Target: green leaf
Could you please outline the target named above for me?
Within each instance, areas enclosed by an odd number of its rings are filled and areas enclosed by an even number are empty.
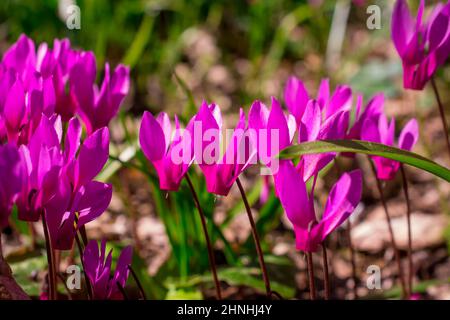
[[[231,268],[223,269],[219,270],[218,275],[219,279],[228,282],[229,285],[236,286],[243,285],[254,288],[261,292],[265,292],[265,285],[261,277],[261,271],[257,268],[246,268],[241,267],[237,268]],[[281,294],[284,298],[289,299],[294,297],[295,293],[295,287],[289,287],[278,282],[273,280],[270,281],[272,289],[276,291]]]
[[[295,158],[305,154],[316,154],[332,152],[343,152],[358,153],[384,157],[410,165],[429,172],[449,182],[450,182],[450,170],[438,164],[433,161],[415,153],[385,145],[371,142],[355,140],[325,140],[321,141],[308,142],[289,147],[280,152],[279,157],[285,159]]]
[[[201,291],[196,289],[180,289],[170,288],[165,299],[168,300],[202,300],[203,298]]]
[[[46,268],[47,264],[47,260],[45,255],[35,257],[26,259],[22,261],[16,262],[11,262],[10,266],[12,270],[14,278],[17,282],[28,295],[33,296],[39,296],[40,292],[41,283],[33,280],[32,277],[33,273],[37,272]]]
[[[149,41],[152,32],[154,21],[154,17],[147,15],[145,15],[142,21],[138,31],[134,40],[126,54],[123,60],[124,64],[125,64],[133,68],[139,60],[143,53]]]

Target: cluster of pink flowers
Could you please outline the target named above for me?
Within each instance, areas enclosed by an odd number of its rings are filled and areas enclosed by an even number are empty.
[[[0,181],[0,228],[7,226],[13,205],[17,206],[19,220],[37,222],[41,217],[46,221],[52,249],[71,250],[78,230],[104,212],[109,205],[112,195],[112,186],[94,180],[109,158],[109,122],[116,114],[129,89],[129,69],[122,65],[118,65],[111,76],[108,63],[105,67],[105,77],[100,88],[95,84],[96,74],[96,62],[93,53],[74,50],[67,39],[54,41],[53,49],[43,42],[36,51],[32,40],[23,35],[18,40],[4,55],[0,65]],[[86,134],[83,140],[83,123]]]
[[[161,190],[177,191],[181,181],[192,163],[197,162],[204,175],[208,191],[218,195],[226,196],[240,174],[253,163],[251,160],[257,158],[261,164],[271,168],[275,186],[275,191],[295,228],[298,250],[315,251],[328,234],[344,222],[360,201],[362,184],[361,172],[357,170],[343,175],[336,184],[330,194],[321,222],[317,223],[313,203],[314,184],[310,195],[307,194],[305,183],[310,179],[316,179],[319,172],[336,157],[336,153],[315,154],[302,156],[296,164],[289,160],[280,160],[276,158],[279,151],[291,145],[296,135],[299,143],[320,140],[353,139],[370,141],[393,145],[394,141],[394,119],[387,126],[387,119],[383,110],[384,98],[382,94],[375,95],[362,111],[362,97],[358,94],[354,110],[355,120],[350,126],[350,114],[353,109],[354,100],[351,88],[345,85],[337,86],[333,93],[330,93],[328,78],[322,81],[316,98],[311,98],[301,80],[291,76],[286,85],[284,99],[288,113],[285,112],[276,98],[272,97],[270,111],[261,101],[256,101],[252,104],[247,117],[242,108],[232,137],[222,154],[213,154],[213,162],[204,160],[206,149],[220,150],[221,139],[209,139],[207,131],[211,129],[222,130],[222,118],[219,105],[203,102],[197,114],[192,117],[184,131],[180,129],[179,121],[175,118],[176,131],[172,132],[171,123],[167,114],[162,113],[155,119],[148,111],[143,118],[140,131],[140,142],[144,153],[154,166],[159,176]],[[406,150],[411,150],[418,138],[418,128],[416,120],[412,119],[406,125],[401,133],[398,146]],[[392,179],[399,168],[399,162],[379,157],[373,157],[379,179]],[[180,144],[184,146],[180,150],[188,151],[189,156],[180,162],[174,160],[172,150]],[[271,152],[272,134],[276,135],[278,148],[276,152]],[[250,130],[258,131],[267,130],[267,135],[257,135],[245,134]],[[279,167],[270,166],[273,161],[280,161]],[[201,147],[197,150],[194,145],[199,138]],[[195,131],[197,121],[200,125],[201,131]]]

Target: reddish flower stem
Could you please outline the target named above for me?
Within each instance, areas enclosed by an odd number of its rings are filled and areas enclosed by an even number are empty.
[[[212,246],[207,228],[206,219],[200,203],[199,199],[192,182],[188,174],[186,174],[185,177],[190,189],[194,199],[195,204],[197,208],[200,218],[204,235],[206,241],[209,260],[211,270],[215,284],[217,300],[222,300],[221,288],[219,279],[217,273],[215,258]]]
[[[266,293],[268,298],[271,298],[272,294],[269,278],[264,260],[263,253],[261,247],[259,238],[254,220],[252,215],[250,206],[243,187],[241,183],[239,178],[237,177],[236,182],[241,194],[246,210],[247,214],[251,227],[252,235],[254,240],[259,261],[260,267],[262,272],[263,278],[265,285]]]
[[[136,273],[130,264],[129,266],[128,264],[128,268],[133,278],[137,285],[143,299],[143,300],[147,300],[147,298],[143,287]]]
[[[314,269],[312,256],[312,252],[306,252],[307,262],[308,275],[309,279],[309,284],[310,298],[311,300],[315,300],[316,298],[316,293],[314,277]]]
[[[414,273],[412,257],[412,242],[411,219],[411,211],[407,180],[406,175],[403,164],[400,165],[401,176],[402,174],[403,188],[405,197],[407,212],[406,210],[407,216],[407,222],[408,244],[408,270],[409,268],[408,277],[408,288],[410,296],[413,290],[413,273]]]
[[[125,290],[123,286],[118,282],[116,282],[116,284],[119,290],[123,296],[124,300],[129,300],[128,295],[127,295]]]
[[[431,83],[439,109],[441,119],[447,146],[447,150],[450,158],[450,143],[449,132],[444,109],[439,93],[437,87],[434,77],[431,78]]]
[[[42,222],[45,239],[48,267],[48,274],[49,296],[49,300],[57,300],[57,293],[56,280],[57,282],[56,273],[56,268],[53,249],[46,219],[44,210],[41,215]]]
[[[324,296],[325,300],[329,300],[330,298],[330,283],[329,276],[328,263],[327,252],[326,247],[324,243],[322,243],[322,251],[323,263],[324,283]]]
[[[400,255],[396,242],[388,209],[384,196],[383,189],[380,181],[377,176],[375,167],[373,163],[369,157],[369,162],[371,166],[376,182],[381,201],[383,206],[390,236],[391,242],[393,248],[398,269],[399,277],[401,285],[402,292],[403,298],[409,297],[407,290],[405,282],[404,275],[401,262]]]

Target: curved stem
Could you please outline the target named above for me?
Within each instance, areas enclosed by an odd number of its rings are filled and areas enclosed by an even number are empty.
[[[270,282],[264,260],[263,253],[261,247],[259,238],[254,220],[252,215],[250,206],[243,187],[241,183],[239,178],[237,177],[236,182],[241,194],[246,210],[247,214],[251,227],[252,234],[255,244],[259,261],[260,266],[262,273],[266,291],[267,297],[270,298],[271,296],[271,289]]]
[[[206,219],[203,211],[201,207],[199,199],[192,182],[188,174],[185,175],[185,176],[194,199],[194,201],[200,216],[202,227],[206,241],[210,266],[215,284],[216,290],[217,299],[221,300],[222,298],[220,282],[218,277],[213,249],[208,232],[207,228]]]
[[[383,206],[390,236],[391,242],[393,248],[398,269],[399,277],[401,285],[403,297],[404,298],[408,297],[408,295],[405,283],[404,277],[399,251],[396,242],[388,209],[384,196],[383,189],[380,181],[377,176],[375,167],[373,163],[369,157],[369,162],[371,166],[376,182],[381,201]]]
[[[407,212],[407,222],[408,244],[408,270],[409,268],[408,277],[408,284],[409,294],[412,294],[413,286],[413,276],[414,268],[413,270],[412,251],[412,242],[411,219],[411,210],[409,197],[408,186],[406,175],[403,164],[400,165],[401,176],[402,174],[403,188],[405,197]]]
[[[324,294],[325,300],[329,300],[330,298],[330,283],[329,276],[328,263],[327,252],[326,247],[324,243],[322,243],[322,252],[323,262],[324,282]]]
[[[41,216],[43,227],[44,234],[45,238],[47,256],[48,268],[48,273],[49,295],[49,300],[57,300],[56,274],[56,269],[53,249],[47,223],[46,221],[45,212],[43,211]]]
[[[444,108],[439,94],[436,83],[434,77],[432,77],[431,80],[432,87],[438,104],[441,119],[447,146],[447,150],[450,158],[450,141],[448,127],[446,119],[445,114]]]
[[[143,299],[143,300],[147,300],[147,298],[143,287],[136,273],[130,264],[129,266],[128,264],[128,268],[134,280],[137,285]]]
[[[125,300],[129,300],[129,299],[128,295],[127,295],[125,290],[123,286],[118,282],[116,282],[116,284],[124,299]]]
[[[307,260],[308,275],[309,279],[309,284],[310,298],[311,300],[315,300],[316,298],[316,293],[314,277],[314,269],[313,265],[312,252],[306,252]]]

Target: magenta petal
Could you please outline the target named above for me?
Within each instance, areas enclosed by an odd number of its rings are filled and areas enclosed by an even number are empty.
[[[414,22],[413,18],[410,13],[406,0],[398,0],[395,4],[392,16],[391,29],[393,42],[400,56],[403,56],[404,53],[412,35],[414,28]]]
[[[151,162],[161,160],[164,156],[167,146],[165,142],[165,136],[163,131],[160,125],[152,115],[150,112],[146,111],[143,116],[140,129],[139,138],[140,144],[144,154]]]
[[[82,131],[81,124],[77,118],[72,118],[69,122],[67,130],[64,148],[65,161],[68,162],[74,159],[79,148],[81,136]]]
[[[311,141],[316,140],[319,134],[322,122],[322,115],[321,108],[319,104],[316,100],[311,100],[308,104],[299,127],[299,133],[298,137],[299,143],[307,141]]]
[[[12,135],[17,134],[25,117],[25,92],[22,83],[18,79],[10,89],[6,99],[4,108],[3,112],[4,112],[3,116],[5,120],[8,133]]]
[[[310,207],[305,183],[302,176],[295,168],[291,161],[281,161],[280,164],[278,173],[275,177],[275,181],[278,195],[281,203],[286,212],[288,218],[294,225],[303,229],[308,229],[310,223],[315,220],[315,215]]]
[[[288,125],[287,120],[279,103],[276,98],[272,97],[271,100],[271,105],[272,103],[271,109],[267,123],[267,128],[269,137],[277,132],[279,137],[279,148],[280,150],[290,145],[291,142],[290,137],[290,133]],[[270,146],[268,150],[271,150]]]
[[[363,126],[364,130],[361,130],[361,139],[365,141],[373,142],[377,143],[381,143],[381,138],[380,133],[378,127],[378,119],[369,118],[364,121]]]
[[[341,85],[336,88],[334,93],[330,100],[329,105],[327,106],[325,119],[326,117],[327,119],[341,111],[348,111],[351,109],[352,97],[352,91],[350,87]]]
[[[80,152],[76,162],[75,173],[75,189],[91,181],[101,170],[108,159],[109,151],[109,132],[106,127],[96,131],[86,139],[80,149]]]
[[[411,119],[405,126],[401,132],[400,134],[399,141],[399,147],[406,150],[411,151],[414,146],[417,142],[419,137],[419,130],[417,121],[415,119]]]
[[[220,154],[215,150],[219,150],[220,142],[214,132],[219,133],[218,131],[220,128],[217,119],[221,119],[220,113],[220,109],[214,105],[210,108],[204,101],[201,107],[195,118],[194,132],[195,136],[194,139],[201,139],[197,136],[200,134],[202,138],[200,147],[196,143],[195,153],[195,157],[198,162],[202,172],[206,167],[210,166],[219,161]],[[195,129],[201,126],[201,131]],[[211,153],[206,151],[211,150]]]
[[[129,267],[127,266],[131,265],[132,259],[133,250],[131,246],[126,246],[122,251],[117,262],[116,266],[116,270],[113,279],[113,283],[119,283],[124,288],[129,275]]]
[[[164,133],[165,147],[164,153],[166,153],[171,143],[172,137],[172,125],[169,117],[167,113],[163,112],[162,112],[160,113],[159,113],[156,119],[162,129],[163,133]]]
[[[80,188],[79,193],[81,193],[81,197],[75,209],[75,211],[79,213],[78,225],[81,226],[95,219],[103,213],[108,207],[110,203],[112,196],[112,185],[95,181],[91,181]]]
[[[329,79],[325,78],[326,79],[322,79],[319,88],[317,98],[317,99],[322,111],[327,105],[329,100],[330,92],[329,83]]]
[[[299,123],[302,116],[309,98],[307,91],[302,81],[293,76],[289,78],[285,88],[284,95],[284,99],[288,109],[292,114]]]
[[[320,232],[322,241],[346,220],[354,210],[360,201],[362,193],[362,174],[359,169],[348,173],[344,173],[338,181],[333,187],[329,195],[327,202],[325,206],[323,215],[321,220],[316,227]]]
[[[22,188],[22,186],[26,172],[26,167],[16,147],[9,145],[0,146],[0,181],[3,181],[0,184],[0,227],[4,227],[8,225],[8,220],[13,201],[17,193],[19,193]]]

